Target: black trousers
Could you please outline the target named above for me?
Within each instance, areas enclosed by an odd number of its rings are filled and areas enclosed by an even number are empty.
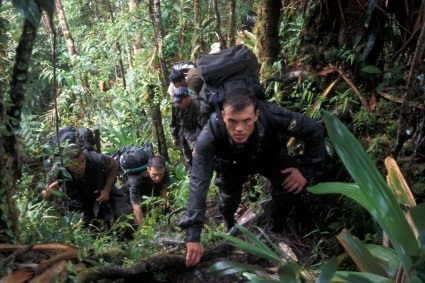
[[[292,209],[299,196],[287,192],[281,185],[286,176],[280,172],[285,168],[294,167],[298,162],[286,156],[285,157],[281,156],[269,156],[255,162],[251,160],[245,160],[242,162],[232,162],[217,159],[217,173],[215,183],[219,188],[219,211],[226,220],[231,220],[237,209],[241,201],[242,187],[250,174],[259,174],[267,178],[272,183],[271,204],[271,214],[276,230],[280,230],[280,226],[285,225],[285,220]]]

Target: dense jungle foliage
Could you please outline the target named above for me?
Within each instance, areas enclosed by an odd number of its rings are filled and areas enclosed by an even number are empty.
[[[1,263],[0,278],[20,268],[18,255],[6,257],[11,250],[4,245],[59,243],[75,246],[78,250],[59,247],[68,253],[59,269],[67,272],[48,272],[50,277],[39,278],[33,282],[88,282],[100,279],[117,280],[141,278],[148,282],[228,282],[272,280],[285,282],[425,282],[425,230],[423,200],[425,196],[425,102],[424,74],[425,24],[425,5],[420,1],[374,0],[322,1],[280,0],[223,1],[213,0],[131,0],[125,1],[87,0],[0,0],[0,176],[0,244]],[[261,63],[260,77],[269,100],[323,122],[327,131],[327,171],[322,183],[309,189],[292,221],[292,226],[283,236],[271,235],[261,228],[261,220],[242,233],[244,241],[220,234],[224,226],[216,219],[215,186],[211,186],[209,194],[209,220],[204,229],[203,243],[206,248],[213,247],[225,240],[245,251],[244,255],[212,256],[195,270],[187,270],[181,266],[184,252],[184,232],[173,229],[188,198],[188,179],[179,150],[173,144],[169,130],[171,103],[167,90],[171,67],[176,63],[196,60],[198,55],[208,52],[217,41],[222,49],[233,46],[238,38],[253,50]],[[154,209],[147,215],[142,229],[135,231],[130,239],[122,233],[131,228],[128,222],[119,222],[108,232],[87,230],[76,213],[64,214],[53,205],[41,200],[41,192],[46,184],[46,173],[43,164],[43,146],[63,127],[69,125],[100,130],[102,153],[111,154],[124,145],[152,141],[156,152],[166,158],[173,180],[165,206],[174,213],[164,214]],[[253,193],[243,197],[244,211],[259,210],[259,203],[266,200],[269,185],[262,177],[254,176],[247,185]],[[237,36],[239,24],[255,21],[254,31],[243,38]],[[293,154],[302,154],[302,145],[291,139],[289,146]],[[298,261],[281,246],[283,241],[294,250]],[[155,206],[164,200],[149,197],[145,203]],[[29,272],[35,276],[44,272],[40,265]],[[45,255],[28,257],[28,262],[49,258]],[[24,282],[33,275],[26,274],[18,280],[4,282]],[[163,253],[168,264],[159,265]],[[232,276],[218,279],[211,274]],[[391,244],[381,246],[388,238]]]

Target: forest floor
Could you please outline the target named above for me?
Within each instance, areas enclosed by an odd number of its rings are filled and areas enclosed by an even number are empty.
[[[130,282],[190,282],[246,282],[246,278],[239,276],[232,276],[218,277],[209,272],[209,268],[217,262],[226,261],[256,265],[264,267],[269,271],[268,277],[277,273],[277,266],[270,261],[246,253],[229,245],[219,237],[205,246],[206,252],[202,260],[196,267],[186,268],[184,264],[185,245],[176,240],[176,245],[164,245],[157,255],[146,259],[131,267],[123,268],[111,265],[107,266],[92,265],[90,260],[97,260],[91,255],[83,255],[89,259],[81,262],[82,255],[78,248],[54,243],[41,245],[15,246],[11,245],[5,246],[0,245],[0,261],[6,266],[9,261],[13,263],[12,267],[13,273],[2,278],[2,283],[33,282],[54,282],[58,279],[62,282]],[[264,234],[275,244],[288,253],[293,259],[306,266],[327,258],[336,251],[325,250],[325,245],[336,245],[323,237],[318,239],[313,227],[310,225],[315,225],[305,213],[314,210],[304,208],[296,210],[303,215],[293,215],[294,219],[282,233],[271,232],[269,228],[269,221],[261,206],[250,200],[245,200],[239,207],[236,220],[267,244]],[[208,203],[207,217],[216,227],[220,226],[222,220],[218,211],[218,205],[213,201]],[[117,262],[112,259],[122,255],[121,251],[115,254],[111,251],[108,255],[111,259],[104,258],[109,262]],[[247,238],[240,232],[237,236],[242,239]],[[263,235],[257,227],[263,230]],[[305,218],[300,222],[298,218]]]
[[[121,267],[125,254],[123,250],[109,251],[102,255],[83,254],[78,248],[55,243],[36,245],[17,245],[0,244],[0,264],[13,272],[0,279],[0,283],[37,282],[180,282],[224,283],[231,282],[247,282],[245,277],[233,275],[218,278],[209,271],[210,267],[216,263],[226,261],[261,266],[268,271],[267,276],[273,278],[277,272],[276,264],[233,247],[220,237],[213,236],[205,247],[205,254],[200,263],[192,268],[185,268],[185,245],[182,239],[169,239],[171,243],[162,243],[154,256],[142,259],[139,263],[129,267]],[[246,196],[241,203],[235,218],[259,239],[270,247],[270,241],[302,266],[310,267],[323,262],[333,256],[341,255],[344,251],[335,237],[346,227],[352,234],[363,240],[374,243],[381,243],[382,232],[366,211],[356,203],[339,195],[321,196],[306,192],[302,194],[287,219],[287,224],[281,233],[272,232],[270,220],[267,213],[268,203],[264,199],[269,193],[267,187],[262,187],[262,196]],[[207,216],[209,225],[222,228],[222,221],[215,198],[214,198],[207,203]],[[424,160],[415,166],[424,174]],[[110,265],[96,264],[100,257]],[[421,197],[415,194],[418,203],[423,201],[423,185]],[[237,237],[247,241],[247,237],[240,232]],[[350,261],[344,263],[348,269],[353,265]],[[166,229],[170,229],[175,223],[171,223]],[[175,222],[180,216],[176,215]]]

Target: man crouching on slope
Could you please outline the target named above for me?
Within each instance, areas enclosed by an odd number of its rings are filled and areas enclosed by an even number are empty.
[[[281,222],[291,210],[299,194],[305,187],[322,170],[324,158],[324,130],[321,124],[299,113],[278,106],[272,103],[257,100],[253,93],[248,88],[236,88],[225,93],[221,114],[213,113],[210,119],[198,138],[193,159],[192,173],[189,185],[189,199],[187,211],[177,225],[186,230],[187,253],[185,262],[188,267],[198,264],[204,251],[200,241],[201,230],[205,219],[206,201],[209,185],[215,169],[217,173],[215,183],[219,188],[218,196],[219,200],[219,210],[223,217],[228,233],[236,223],[234,215],[241,200],[242,186],[248,175],[258,173],[269,179],[273,186],[272,195],[272,218],[274,222],[273,230],[278,231],[286,224]],[[292,136],[305,142],[305,150],[302,162],[288,155],[286,144],[287,139]]]

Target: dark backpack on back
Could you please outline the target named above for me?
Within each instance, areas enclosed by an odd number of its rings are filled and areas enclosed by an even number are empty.
[[[95,138],[92,130],[88,128],[79,128],[76,135],[77,140],[77,144],[82,150],[86,149],[89,151],[93,151],[95,148]]]
[[[46,173],[53,167],[55,157],[60,156],[57,154],[58,148],[58,138],[60,143],[61,147],[63,147],[69,144],[76,144],[76,129],[72,126],[67,126],[59,130],[58,135],[51,138],[49,140],[43,147],[43,155],[42,159]]]
[[[244,87],[248,88],[256,95],[258,99],[265,100],[264,90],[260,82],[258,73],[260,65],[254,53],[248,49],[245,45],[236,45],[236,46],[223,50],[217,53],[201,55],[196,61],[197,71],[205,82],[199,94],[202,100],[201,107],[201,112],[205,115],[209,116],[214,111],[219,112],[221,108],[224,97],[224,93],[232,89],[237,88]]]
[[[120,166],[123,170],[124,173],[119,177],[124,178],[127,174],[136,174],[141,172],[147,169],[148,164],[149,160],[154,154],[152,143],[148,142],[144,142],[139,146],[126,146],[124,151],[120,154],[119,161]]]
[[[46,173],[51,170],[55,161],[55,158],[59,156],[58,151],[58,138],[59,136],[59,141],[62,148],[70,144],[77,144],[82,150],[93,151],[95,148],[95,140],[94,135],[91,129],[87,128],[81,128],[77,130],[72,126],[67,126],[59,130],[58,135],[51,138],[43,148],[43,158],[42,158]]]

